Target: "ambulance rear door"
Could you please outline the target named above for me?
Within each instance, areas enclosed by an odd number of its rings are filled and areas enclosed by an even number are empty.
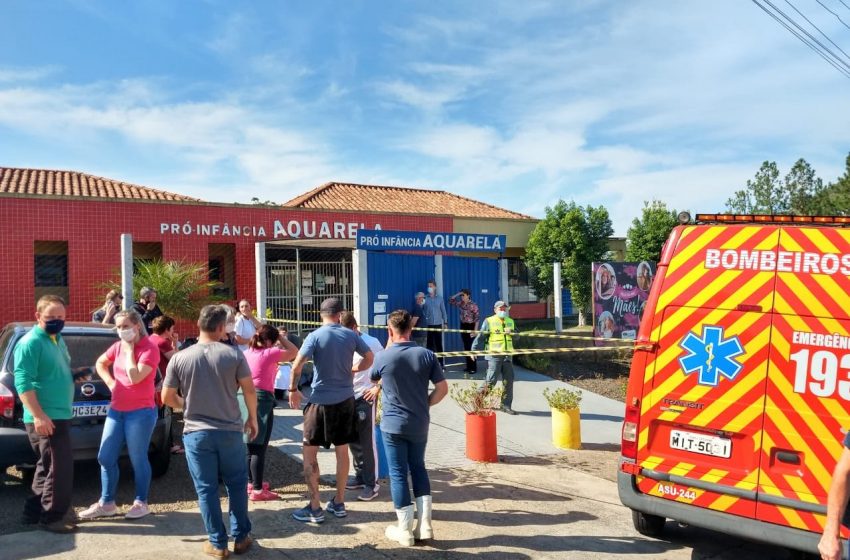
[[[779,230],[773,226],[730,225],[696,226],[685,228],[673,256],[655,310],[662,317],[651,337],[659,345],[653,362],[647,369],[649,393],[644,395],[638,442],[638,463],[642,470],[637,485],[643,492],[663,498],[748,517],[755,517],[758,475],[771,326],[775,273],[769,268],[778,246]]]
[[[850,309],[847,302],[850,291],[850,230],[834,228],[791,227],[782,229],[778,251],[774,328],[771,339],[770,364],[766,390],[766,400],[757,517],[762,520],[818,532],[823,530],[825,506],[833,469],[842,450],[843,430],[850,426]]]

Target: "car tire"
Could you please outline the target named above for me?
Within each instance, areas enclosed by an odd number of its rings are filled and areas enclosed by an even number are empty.
[[[149,460],[151,467],[151,473],[153,478],[159,478],[166,474],[169,468],[171,457],[172,438],[169,431],[169,435],[164,441],[162,446],[149,453]]]
[[[632,516],[634,528],[642,535],[652,537],[658,537],[663,533],[666,521],[667,520],[663,517],[632,510]]]

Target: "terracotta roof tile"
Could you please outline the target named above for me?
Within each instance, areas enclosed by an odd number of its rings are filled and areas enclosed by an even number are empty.
[[[197,202],[199,199],[138,185],[132,184],[73,171],[64,171],[33,169],[0,167],[0,195],[4,194],[83,197],[162,201],[188,201]]]
[[[368,185],[331,182],[318,187],[283,204],[284,207],[324,210],[366,211],[411,214],[431,214],[470,218],[535,219],[531,217],[444,191],[429,190],[391,186]]]

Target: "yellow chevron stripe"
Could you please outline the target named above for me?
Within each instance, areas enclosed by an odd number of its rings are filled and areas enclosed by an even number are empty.
[[[791,237],[790,233],[786,231],[786,235],[781,236],[781,249],[788,251],[801,251],[804,249],[802,247],[795,238]]]
[[[695,467],[696,469],[696,464],[685,462],[679,462],[674,466],[670,469],[671,474],[676,474],[680,476],[687,476]]]
[[[828,484],[832,474],[826,469],[820,460],[807,443],[803,437],[792,437],[797,433],[793,425],[773,401],[768,396],[765,413],[776,426],[780,429],[781,433],[786,434],[789,441],[794,443],[796,448],[802,452],[806,459],[806,465],[820,485],[823,486],[822,480]],[[793,402],[792,405],[796,410],[806,410],[804,403],[800,409]],[[772,447],[765,447],[765,452],[769,455]],[[812,415],[811,421],[820,424]],[[806,492],[812,494],[811,489]]]
[[[692,241],[689,245],[679,252],[675,254],[668,269],[668,274],[672,273],[683,266],[699,252],[704,250],[717,237],[727,229],[723,226],[714,228],[705,228],[700,230],[699,238]],[[665,289],[660,296],[658,306],[662,309],[668,305],[670,301],[678,296],[690,287],[690,282],[680,281],[672,285],[667,286],[665,281]],[[699,267],[694,269],[699,271],[699,276],[705,272],[703,267]]]
[[[798,476],[785,474],[783,478],[787,484],[796,494],[798,500],[810,503],[819,503],[818,499],[813,496],[808,488]]]
[[[825,317],[830,315],[828,309],[820,299],[815,297],[803,283],[799,275],[787,273],[781,273],[780,278],[789,288],[793,292],[797,295],[807,310],[816,316]],[[777,311],[781,313],[792,313],[795,311],[789,307],[777,308]]]
[[[839,250],[825,234],[821,230],[813,228],[802,228],[798,231],[809,239],[818,249],[820,251],[825,253],[829,252],[834,253],[841,253],[845,251]]]

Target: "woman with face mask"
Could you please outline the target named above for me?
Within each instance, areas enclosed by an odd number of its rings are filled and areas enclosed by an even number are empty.
[[[123,310],[115,315],[116,329],[120,339],[101,355],[96,364],[96,371],[112,392],[110,408],[104,425],[98,459],[101,466],[102,491],[100,500],[79,514],[82,520],[117,516],[121,513],[115,502],[115,497],[119,476],[118,460],[125,443],[133,467],[136,491],[135,501],[125,515],[126,519],[135,519],[146,516],[149,512],[147,503],[151,477],[151,469],[147,454],[151,437],[157,418],[157,408],[154,400],[155,384],[155,372],[160,360],[159,349],[148,337],[141,316],[133,310]]]

